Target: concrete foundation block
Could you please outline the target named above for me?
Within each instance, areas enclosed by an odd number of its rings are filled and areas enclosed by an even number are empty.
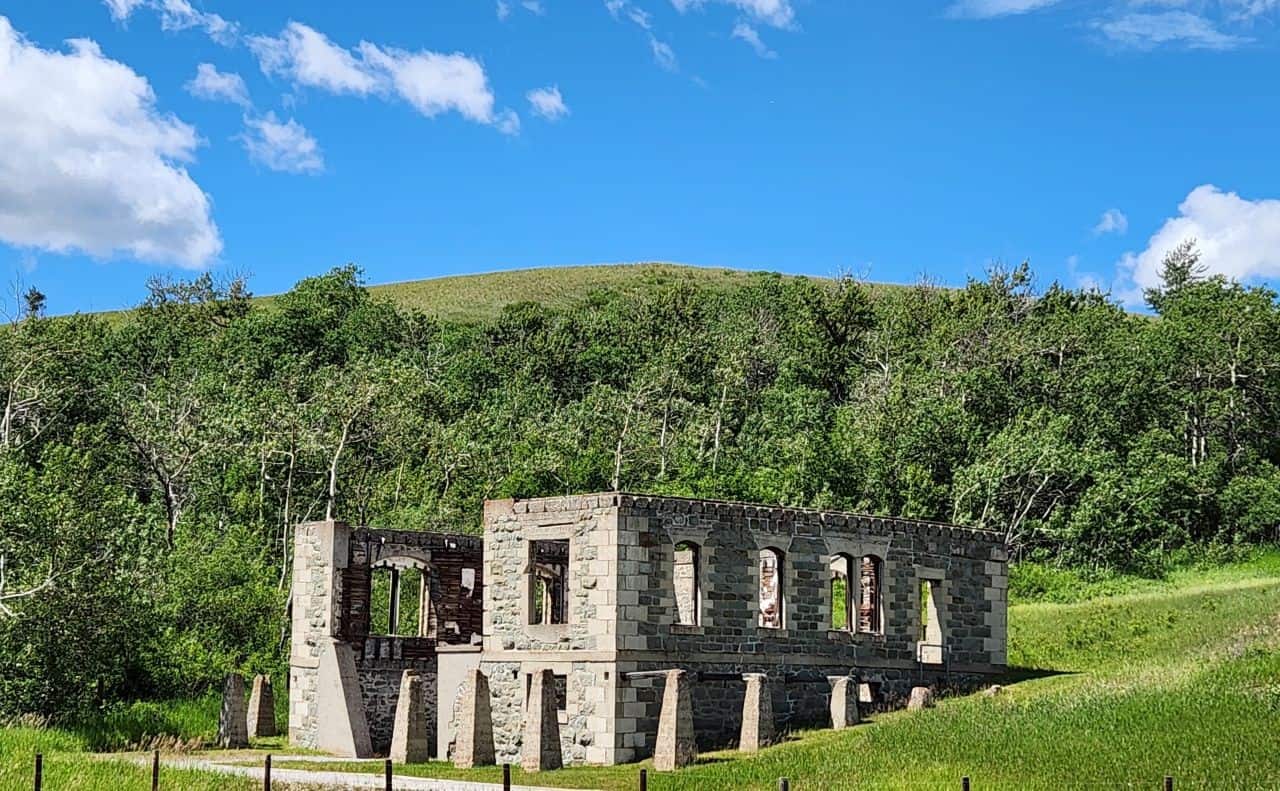
[[[832,686],[830,708],[832,727],[837,730],[846,728],[858,724],[860,719],[858,685],[855,679],[848,676],[834,676],[827,678]]]
[[[907,706],[907,710],[919,710],[933,707],[935,702],[933,692],[930,688],[921,686],[912,687]]]
[[[454,730],[456,735],[453,759],[454,767],[467,768],[496,764],[489,684],[487,676],[477,668],[469,671],[462,690],[460,704]]]
[[[249,737],[273,737],[277,735],[274,698],[272,684],[269,676],[261,675],[255,675],[248,705],[247,722],[247,729]]]
[[[561,768],[563,764],[554,677],[552,670],[547,669],[533,673],[526,707],[521,752],[521,766],[527,773]]]
[[[739,743],[739,750],[743,752],[756,752],[760,749],[773,743],[774,739],[774,727],[771,694],[769,688],[767,675],[763,673],[747,673],[742,676],[746,684]]]
[[[692,705],[692,692],[689,680],[683,670],[672,670],[667,672],[654,755],[655,771],[670,771],[690,764],[698,757],[693,724]]]
[[[233,673],[228,675],[224,683],[223,697],[218,726],[217,743],[219,747],[230,749],[248,748],[247,714],[245,699],[244,679],[238,674]]]
[[[396,707],[389,756],[393,762],[402,764],[426,762],[430,756],[430,736],[427,718],[435,713],[428,710],[426,682],[417,671],[407,670],[402,673],[399,696]]]

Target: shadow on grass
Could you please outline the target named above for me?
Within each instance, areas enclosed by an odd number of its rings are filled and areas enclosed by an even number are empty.
[[[1006,672],[997,677],[996,683],[1007,686],[1031,680],[1052,677],[1077,675],[1080,671],[1073,671],[1026,667],[1010,667]]]

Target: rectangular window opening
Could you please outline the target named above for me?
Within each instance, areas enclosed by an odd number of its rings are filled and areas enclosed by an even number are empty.
[[[569,550],[569,539],[529,541],[529,624],[534,625],[551,625],[567,623],[567,577]]]

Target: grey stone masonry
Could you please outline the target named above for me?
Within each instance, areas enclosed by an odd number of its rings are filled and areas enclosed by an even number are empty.
[[[475,669],[469,672],[460,692],[458,711],[455,720],[456,739],[453,757],[455,768],[471,768],[476,766],[493,765],[496,761],[488,679],[482,671]]]
[[[922,521],[784,507],[610,492],[562,497],[486,502],[484,517],[484,588],[482,668],[491,682],[495,749],[500,762],[520,756],[527,677],[550,668],[558,678],[561,755],[565,764],[614,764],[652,757],[658,744],[664,689],[656,671],[685,669],[695,740],[702,749],[731,745],[741,737],[746,686],[741,675],[762,672],[776,728],[781,731],[832,724],[832,676],[857,678],[845,690],[845,722],[853,722],[855,682],[870,709],[902,704],[914,685],[965,688],[989,683],[1006,665],[1007,556],[1001,533]],[[546,542],[567,543],[561,623],[545,623],[545,587],[539,587],[533,555]],[[770,606],[777,617],[761,618],[761,555],[769,549]],[[832,569],[844,569],[841,589],[853,598],[836,618]]]
[[[934,707],[934,694],[930,688],[921,686],[916,686],[911,689],[907,705],[907,710],[917,710]]]
[[[697,756],[697,746],[694,731],[690,682],[684,670],[671,670],[666,672],[661,711],[654,754],[654,766],[657,771],[670,771],[693,763]]]
[[[247,723],[248,736],[257,738],[276,736],[275,707],[273,691],[270,677],[259,674],[254,677],[253,684],[248,706]]]
[[[431,730],[428,725],[434,710],[428,705],[427,682],[417,671],[405,670],[402,675],[399,694],[395,712],[389,755],[393,762],[404,764],[426,762],[430,756]]]
[[[857,684],[856,680],[848,676],[835,676],[828,679],[831,684],[830,710],[831,718],[831,728],[838,730],[858,724],[861,718],[859,710]]]
[[[556,698],[555,680],[553,672],[548,669],[532,674],[530,690],[526,706],[521,765],[526,772],[534,772],[562,768],[562,756]]]
[[[249,746],[247,726],[244,684],[243,678],[239,674],[231,673],[225,680],[219,719],[217,738],[217,745],[222,748],[235,749],[245,748]]]
[[[739,743],[739,750],[745,752],[756,752],[774,741],[774,727],[771,695],[768,686],[768,675],[763,673],[749,673],[743,675],[746,686]]]

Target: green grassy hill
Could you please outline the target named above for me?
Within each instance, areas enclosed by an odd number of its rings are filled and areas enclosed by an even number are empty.
[[[436,278],[371,286],[370,292],[389,299],[401,307],[420,310],[443,319],[464,322],[480,321],[495,316],[508,304],[530,300],[553,307],[568,307],[601,290],[630,293],[681,282],[707,289],[726,291],[745,285],[753,273],[741,270],[692,266],[672,263],[636,263],[538,268]]]
[[[706,789],[773,789],[782,775],[797,789],[896,788],[958,788],[961,776],[970,776],[976,789],[1158,788],[1163,775],[1173,775],[1179,788],[1267,789],[1280,787],[1280,553],[1272,552],[1249,562],[1211,570],[1178,572],[1162,582],[1132,582],[1124,592],[1062,603],[1020,602],[1010,608],[1010,658],[1017,667],[1000,695],[949,698],[930,711],[883,714],[852,730],[808,732],[747,759],[728,751],[704,756],[697,765],[673,774],[651,774],[649,787],[658,791]],[[149,778],[145,768],[92,759],[83,753],[87,737],[64,731],[11,728],[0,732],[0,788],[19,788],[29,783],[31,755],[38,748],[49,753],[51,788],[145,789]],[[518,782],[570,788],[634,789],[639,765],[606,768],[584,768],[517,777]],[[498,768],[459,772],[445,763],[396,768],[404,774],[498,780]],[[244,781],[186,773],[184,788],[250,788]],[[378,764],[325,766],[367,772],[381,770]],[[213,731],[216,705],[206,705],[205,731]],[[1071,599],[1071,590],[1059,588],[1053,598]],[[1074,587],[1078,598],[1098,589]],[[276,766],[290,765],[285,756],[277,756]]]

